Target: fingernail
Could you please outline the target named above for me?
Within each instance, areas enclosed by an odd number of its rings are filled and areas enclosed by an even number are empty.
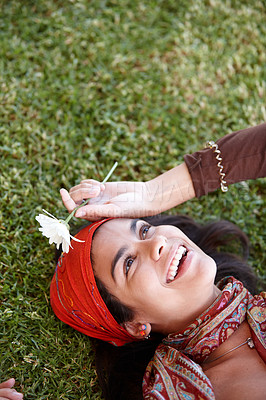
[[[76,214],[74,215],[77,217],[82,217],[86,215],[86,211],[82,210],[77,210]]]
[[[22,399],[23,395],[24,394],[20,393],[16,392],[17,393],[12,393],[12,394],[14,397]]]

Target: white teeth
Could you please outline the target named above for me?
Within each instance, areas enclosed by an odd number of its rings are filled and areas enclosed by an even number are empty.
[[[172,261],[170,268],[171,271],[172,267],[176,267],[175,268],[179,265],[179,262],[184,254],[185,254],[186,250],[186,248],[182,246],[180,246],[177,251]]]
[[[182,255],[186,252],[186,248],[184,246],[180,246],[177,251],[176,255],[181,254]]]
[[[176,266],[175,265],[171,265],[169,269],[169,271],[175,271],[176,270]]]
[[[179,263],[182,257],[186,252],[186,248],[184,246],[180,246],[177,251],[173,259],[169,269],[168,276],[168,280],[174,280],[178,270]]]

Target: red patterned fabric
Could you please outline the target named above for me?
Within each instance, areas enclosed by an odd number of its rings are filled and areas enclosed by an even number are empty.
[[[76,236],[82,243],[76,242],[68,253],[63,253],[59,259],[54,276],[51,283],[50,290],[50,298],[52,307],[58,318],[75,329],[89,336],[97,338],[111,343],[117,346],[121,346],[136,339],[128,334],[129,333],[117,323],[107,308],[97,288],[91,263],[90,253],[92,240],[94,232],[100,225],[109,219],[104,219],[88,226],[81,230]]]
[[[203,371],[199,364],[203,363],[210,354],[234,333],[245,319],[251,328],[252,336],[255,346],[261,357],[266,364],[266,292],[253,296],[243,287],[242,283],[231,277],[220,281],[218,287],[223,291],[211,306],[203,313],[186,329],[182,332],[168,335],[157,349],[153,358],[146,369],[143,382],[143,394],[145,400],[157,399],[164,400],[170,399],[211,400],[215,398],[211,383]]]

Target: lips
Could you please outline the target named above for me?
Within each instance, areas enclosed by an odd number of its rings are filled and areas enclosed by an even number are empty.
[[[170,283],[177,277],[183,262],[186,258],[186,256],[188,252],[186,248],[182,245],[180,245],[176,251],[171,261],[167,274],[166,283]]]

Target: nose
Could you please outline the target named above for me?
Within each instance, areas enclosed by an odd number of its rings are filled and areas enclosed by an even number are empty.
[[[154,235],[149,241],[149,250],[151,258],[155,261],[158,261],[160,258],[162,254],[165,247],[166,241],[165,237],[161,235]]]

